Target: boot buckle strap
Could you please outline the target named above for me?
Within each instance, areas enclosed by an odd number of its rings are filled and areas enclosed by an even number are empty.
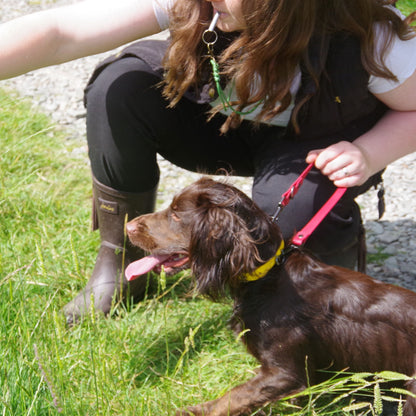
[[[125,248],[115,244],[113,244],[107,241],[103,240],[102,242],[101,240],[101,245],[119,252],[124,252],[125,250]]]

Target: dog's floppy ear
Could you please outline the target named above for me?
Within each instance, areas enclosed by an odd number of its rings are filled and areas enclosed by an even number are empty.
[[[208,191],[198,195],[197,210],[193,223],[190,247],[190,256],[193,274],[196,278],[198,291],[211,297],[217,299],[224,295],[228,287],[232,290],[239,285],[242,275],[253,270],[256,266],[258,255],[256,244],[251,235],[244,217],[237,214],[239,205],[248,203],[238,196],[234,195],[226,199],[219,200],[218,196]]]

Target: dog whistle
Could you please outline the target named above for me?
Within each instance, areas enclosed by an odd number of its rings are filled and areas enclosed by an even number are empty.
[[[202,39],[204,43],[208,46],[208,51],[212,52],[211,46],[215,44],[218,38],[218,36],[214,29],[217,23],[220,13],[216,12],[213,17],[208,29],[203,32]]]
[[[208,31],[212,31],[214,30],[217,23],[218,19],[220,15],[219,11],[218,13],[217,11],[214,15],[210,25],[208,29]]]

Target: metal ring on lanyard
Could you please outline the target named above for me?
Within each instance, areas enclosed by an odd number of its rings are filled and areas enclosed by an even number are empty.
[[[202,39],[203,41],[208,47],[209,48],[216,43],[218,39],[218,35],[216,31],[214,30],[218,20],[220,13],[216,12],[212,20],[208,29],[203,32]]]
[[[217,41],[218,39],[218,35],[216,31],[207,29],[203,32],[202,37],[203,42],[209,47],[213,46]],[[212,39],[209,38],[212,37]]]

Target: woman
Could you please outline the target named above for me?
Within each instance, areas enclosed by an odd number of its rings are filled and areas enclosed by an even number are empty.
[[[9,77],[37,68],[104,51],[168,28],[171,34],[171,41],[142,41],[131,45],[118,55],[110,58],[96,69],[86,89],[87,133],[93,178],[95,225],[99,226],[102,242],[93,273],[86,287],[64,310],[70,323],[82,316],[93,297],[96,309],[108,313],[114,295],[141,297],[146,282],[139,279],[128,290],[123,275],[124,266],[142,255],[125,242],[124,219],[152,211],[159,177],[156,153],[186,169],[211,173],[224,169],[231,173],[254,177],[253,198],[268,214],[273,214],[281,195],[305,167],[305,162],[314,164],[318,170],[307,176],[301,192],[278,219],[286,239],[306,223],[338,185],[350,189],[305,245],[325,262],[355,267],[361,228],[360,211],[353,199],[380,180],[380,173],[391,161],[416,150],[416,41],[413,33],[388,1],[378,0],[183,0],[88,0],[72,5],[24,17],[0,26],[0,78]],[[217,38],[203,36],[217,12]],[[215,86],[212,62],[219,65],[219,88]]]

